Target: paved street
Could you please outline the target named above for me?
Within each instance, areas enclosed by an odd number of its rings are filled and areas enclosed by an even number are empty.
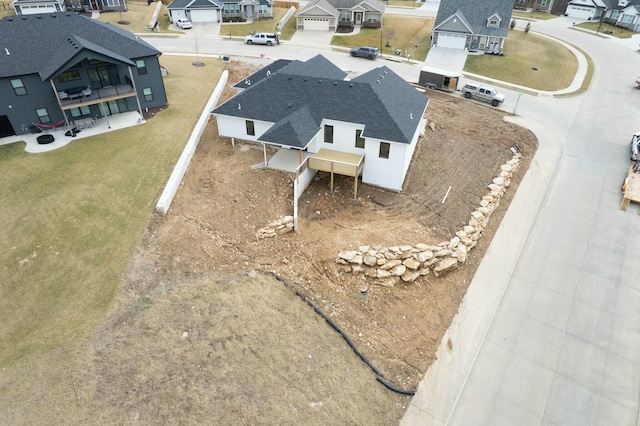
[[[640,127],[640,92],[631,85],[640,72],[640,56],[634,51],[636,40],[621,42],[570,29],[572,20],[563,17],[545,22],[533,22],[532,29],[579,46],[593,58],[597,68],[589,91],[573,97],[518,95],[518,90],[504,90],[508,98],[502,108],[509,113],[518,110],[512,120],[533,130],[540,142],[540,149],[482,263],[457,316],[443,342],[451,339],[453,351],[441,345],[436,363],[428,371],[402,423],[408,425],[639,425],[640,369],[640,209],[633,203],[626,212],[620,211],[621,188],[629,163],[629,139]],[[409,81],[417,81],[421,64],[361,60],[319,44],[287,42],[275,47],[247,46],[238,41],[203,35],[190,38],[146,40],[164,52],[193,52],[196,45],[200,54],[227,55],[257,57],[263,51],[268,58],[306,59],[320,52],[343,69],[359,73],[384,63]]]

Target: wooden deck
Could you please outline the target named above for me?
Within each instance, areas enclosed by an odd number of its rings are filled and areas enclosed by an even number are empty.
[[[317,154],[308,158],[309,162],[309,167],[315,170],[329,172],[331,175],[331,190],[333,193],[334,181],[334,173],[354,177],[354,198],[357,198],[357,189],[358,177],[364,164],[364,155],[355,154],[325,149],[320,149]]]
[[[626,211],[628,206],[631,201],[640,203],[640,173],[633,173],[633,163],[629,169],[628,175],[626,179],[623,186],[623,199],[620,208],[621,210]]]

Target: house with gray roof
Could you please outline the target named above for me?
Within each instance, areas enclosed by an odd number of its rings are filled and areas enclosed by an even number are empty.
[[[221,22],[238,21],[242,22],[260,19],[269,19],[273,18],[273,0],[173,0],[167,7],[169,14],[170,21],[174,23],[179,19],[188,19],[194,22]]]
[[[608,0],[608,6],[604,16],[604,22],[618,27],[627,28],[632,31],[638,32],[640,29],[640,0]],[[616,31],[616,28],[611,30]]]
[[[361,182],[394,190],[401,190],[424,123],[423,117],[430,99],[385,66],[374,69],[351,80],[345,80],[347,74],[322,56],[318,55],[306,61],[293,61],[270,73],[261,70],[249,77],[250,85],[245,84],[239,93],[211,111],[217,119],[219,136],[235,138],[290,150],[300,150],[300,158],[317,155],[321,150],[348,154],[362,159]]]
[[[336,31],[340,27],[350,27],[359,26],[373,28],[380,28],[382,24],[382,19],[385,9],[385,4],[377,0],[312,0],[303,7],[296,15],[297,29],[305,30]]]
[[[138,111],[142,117],[143,109],[166,105],[167,101],[162,75],[158,59],[161,52],[131,33],[113,25],[93,20],[79,14],[61,12],[52,14],[6,17],[0,20],[0,127],[0,137],[22,134],[42,128],[53,128],[64,125],[69,125],[74,121],[89,119],[93,120],[129,111]]]
[[[512,0],[485,0],[478,2],[474,2],[467,0],[441,0],[433,30],[431,46],[446,48],[461,49],[472,51],[483,51],[487,53],[502,54],[505,40],[508,34],[512,13],[513,4]]]

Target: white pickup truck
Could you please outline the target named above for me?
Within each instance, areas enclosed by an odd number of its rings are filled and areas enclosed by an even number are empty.
[[[492,106],[496,107],[505,100],[505,96],[494,89],[490,87],[477,83],[467,83],[461,90],[465,98],[469,99],[476,98],[485,101],[490,102]]]

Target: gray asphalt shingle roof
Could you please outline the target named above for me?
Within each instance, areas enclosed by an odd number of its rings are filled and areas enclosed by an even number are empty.
[[[317,75],[294,74],[283,72],[287,67],[245,90],[214,109],[212,113],[275,123],[259,140],[300,148],[304,148],[319,130],[323,119],[327,119],[364,124],[363,136],[401,143],[410,143],[428,103],[428,97],[415,89],[386,66],[381,66],[351,81],[335,78],[324,78]],[[306,62],[317,63],[328,60],[315,57]]]
[[[37,73],[44,81],[81,50],[91,51],[129,64],[133,59],[160,55],[161,52],[131,33],[116,26],[100,22],[75,13],[60,12],[40,15],[25,15],[3,18],[0,22],[0,52],[2,56],[0,63],[0,78]]]
[[[464,19],[470,26],[474,34],[491,36],[506,37],[508,32],[513,6],[513,0],[485,0],[481,1],[465,0],[441,0],[435,22],[434,29],[455,14],[458,13],[463,15]],[[487,19],[496,13],[501,19],[500,26],[496,28],[487,26]]]

